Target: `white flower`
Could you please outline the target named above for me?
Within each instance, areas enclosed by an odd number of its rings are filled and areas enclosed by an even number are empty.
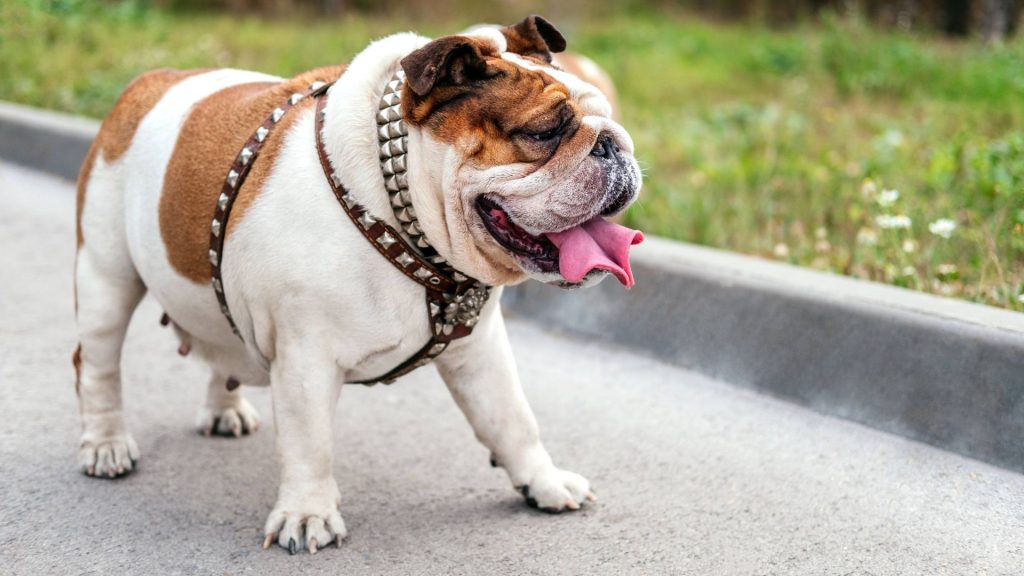
[[[776,258],[787,258],[790,252],[788,246],[784,243],[779,243],[774,246],[773,253]]]
[[[915,275],[916,273],[916,269],[911,266],[907,266],[902,269],[902,275],[906,277],[910,277]]]
[[[907,215],[880,215],[876,217],[876,224],[883,229],[908,229],[911,227],[912,221]]]
[[[876,185],[873,180],[867,179],[862,183],[861,190],[862,195],[866,198],[870,198],[874,197],[877,191]]]
[[[899,191],[892,189],[883,189],[877,199],[878,204],[883,207],[888,207],[893,205],[899,199],[900,195]]]
[[[955,222],[950,219],[942,218],[930,223],[928,226],[930,232],[935,235],[947,239],[951,237],[957,226]]]
[[[857,234],[856,240],[858,244],[869,246],[873,246],[877,244],[877,234],[873,229],[861,227]]]
[[[940,277],[948,277],[956,275],[958,273],[958,269],[956,265],[946,263],[948,264],[940,264],[937,268],[937,272]]]
[[[1023,293],[1019,295],[1017,297],[1018,302],[1024,303],[1024,293]]]
[[[906,239],[902,244],[902,248],[905,253],[912,253],[916,250],[917,246],[916,242],[911,239]]]

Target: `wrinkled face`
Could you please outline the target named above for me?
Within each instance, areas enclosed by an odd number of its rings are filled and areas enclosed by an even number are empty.
[[[596,269],[581,279],[567,280],[560,271],[560,250],[548,235],[590,226],[595,218],[612,216],[624,210],[638,196],[642,176],[633,155],[633,143],[627,132],[613,120],[607,99],[594,87],[546,63],[544,58],[501,51],[500,42],[474,37],[453,37],[469,43],[457,49],[454,57],[436,59],[424,68],[442,71],[444,80],[426,88],[411,79],[403,96],[404,112],[420,149],[419,162],[444,204],[445,223],[451,243],[451,263],[489,284],[517,283],[527,276],[559,285],[580,285],[600,280],[606,273]],[[402,61],[409,76],[419,69]]]

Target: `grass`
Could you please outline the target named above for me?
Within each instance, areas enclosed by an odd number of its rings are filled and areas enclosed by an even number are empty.
[[[650,233],[1017,310],[1024,310],[1024,41],[993,48],[901,33],[880,32],[855,19],[834,19],[781,32],[751,25],[714,25],[676,14],[631,12],[561,22],[572,48],[591,56],[614,76],[621,94],[624,122],[633,134],[646,175],[644,196],[627,214],[627,222]],[[334,21],[237,19],[215,14],[172,14],[130,3],[104,4],[101,9],[83,1],[0,0],[0,98],[100,118],[130,79],[143,70],[159,67],[234,66],[287,75],[316,66],[346,61],[372,38],[406,28],[437,36],[464,28],[471,20],[416,24],[399,18],[350,17]]]

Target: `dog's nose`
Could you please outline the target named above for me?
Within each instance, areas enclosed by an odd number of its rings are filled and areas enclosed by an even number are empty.
[[[602,134],[598,139],[590,154],[598,158],[614,160],[612,159],[618,159],[620,150],[618,145],[610,135]]]

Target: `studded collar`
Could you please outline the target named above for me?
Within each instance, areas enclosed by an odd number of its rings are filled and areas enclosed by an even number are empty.
[[[452,341],[470,335],[490,294],[490,287],[454,269],[430,245],[420,226],[409,193],[406,172],[406,154],[408,150],[408,134],[401,112],[401,93],[405,75],[400,69],[386,86],[376,114],[378,128],[379,158],[390,203],[400,224],[401,232],[371,214],[346,191],[328,157],[323,142],[323,127],[329,93],[326,89],[319,93],[315,122],[315,135],[318,155],[327,180],[342,208],[370,244],[396,268],[412,280],[424,287],[431,335],[426,344],[396,368],[379,377],[355,382],[362,384],[389,383],[401,376],[430,362],[444,351]]]

